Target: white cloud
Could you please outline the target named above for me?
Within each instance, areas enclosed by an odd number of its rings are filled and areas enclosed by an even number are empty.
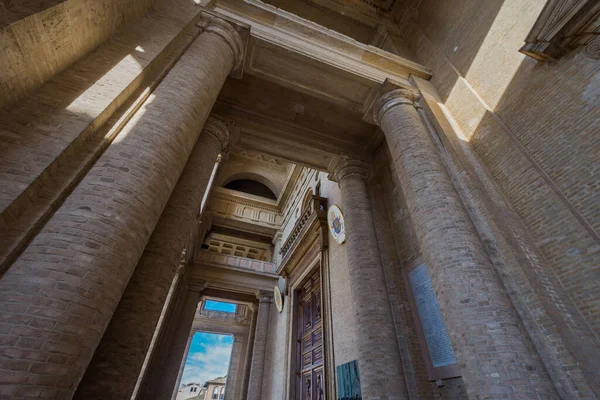
[[[181,383],[183,384],[193,382],[203,384],[204,382],[227,374],[232,347],[232,343],[222,343],[227,341],[227,337],[223,336],[219,336],[216,340],[200,344],[197,351],[190,351],[187,358]]]

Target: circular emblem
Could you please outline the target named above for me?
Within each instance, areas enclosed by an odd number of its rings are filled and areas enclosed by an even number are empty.
[[[337,205],[330,205],[328,212],[328,222],[329,230],[334,239],[340,244],[344,243],[346,238],[344,217],[342,212]]]
[[[280,314],[283,310],[283,299],[281,291],[279,287],[275,285],[274,290],[274,301],[277,309]]]

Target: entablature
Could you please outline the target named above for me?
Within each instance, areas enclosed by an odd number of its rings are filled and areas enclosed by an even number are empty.
[[[217,0],[212,5],[216,11],[251,27],[249,44],[244,64],[244,72],[328,100],[359,112],[364,112],[379,86],[386,78],[407,82],[411,74],[428,80],[431,76],[430,70],[421,65],[372,46],[361,43],[348,37],[280,9],[256,0],[237,1],[233,0]]]

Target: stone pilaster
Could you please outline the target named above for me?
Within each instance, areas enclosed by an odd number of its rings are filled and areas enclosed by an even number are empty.
[[[346,247],[350,280],[350,291],[356,318],[358,360],[362,394],[364,399],[407,399],[407,394],[395,330],[393,324],[391,309],[375,231],[367,185],[367,165],[357,160],[342,158],[334,170],[334,177],[340,185],[347,238]]]
[[[120,134],[0,281],[1,309],[0,323],[12,333],[1,341],[5,346],[14,346],[12,358],[24,372],[17,375],[2,363],[0,374],[3,378],[3,393],[13,399],[36,397],[71,398],[90,361],[182,171],[227,76],[240,63],[243,52],[243,40],[234,26],[215,17],[204,31],[195,40],[157,87],[144,105],[124,127]]]
[[[248,386],[247,400],[262,400],[262,389],[264,370],[266,347],[267,338],[268,334],[269,318],[272,301],[272,295],[262,294],[259,297],[259,302],[254,337],[254,341]]]
[[[165,300],[183,250],[191,233],[195,226],[194,221],[218,154],[227,145],[229,134],[226,126],[220,121],[209,118],[193,150],[139,262],[97,350],[76,392],[74,399],[103,399],[107,397],[120,398],[130,397],[140,372]]]
[[[466,387],[469,398],[539,398],[556,398],[555,389],[496,271],[488,258],[480,239],[464,207],[415,107],[418,95],[410,88],[392,90],[379,99],[374,110],[376,120],[381,126],[390,149],[393,167],[399,178],[422,254],[425,259]]]
[[[235,400],[234,394],[237,388],[241,382],[238,381],[238,373],[240,368],[243,368],[242,360],[242,350],[245,343],[244,338],[239,335],[234,335],[234,340],[230,360],[227,377],[226,387],[224,399],[227,400]]]
[[[185,356],[189,347],[192,325],[201,296],[201,293],[205,285],[199,282],[189,282],[182,303],[181,307],[178,312],[178,316],[174,323],[178,324],[169,343],[169,348],[165,363],[162,367],[160,382],[156,391],[151,399],[160,400],[171,399],[174,394],[175,386],[181,377],[182,372],[185,364]]]
[[[247,399],[249,379],[251,370],[254,341],[255,334],[256,328],[257,314],[258,308],[256,304],[249,304],[248,307],[249,311],[251,314],[251,321],[248,338],[248,343],[246,351],[245,360],[242,383],[239,394],[237,392],[235,398],[243,399]]]

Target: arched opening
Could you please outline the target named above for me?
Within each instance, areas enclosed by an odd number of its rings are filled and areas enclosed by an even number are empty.
[[[302,203],[301,211],[304,211],[309,205],[313,195],[313,191],[312,188],[309,188],[307,192],[305,194]]]
[[[275,200],[277,199],[275,195],[271,189],[264,184],[250,179],[239,179],[231,181],[224,186],[225,188],[242,192],[270,199]]]

